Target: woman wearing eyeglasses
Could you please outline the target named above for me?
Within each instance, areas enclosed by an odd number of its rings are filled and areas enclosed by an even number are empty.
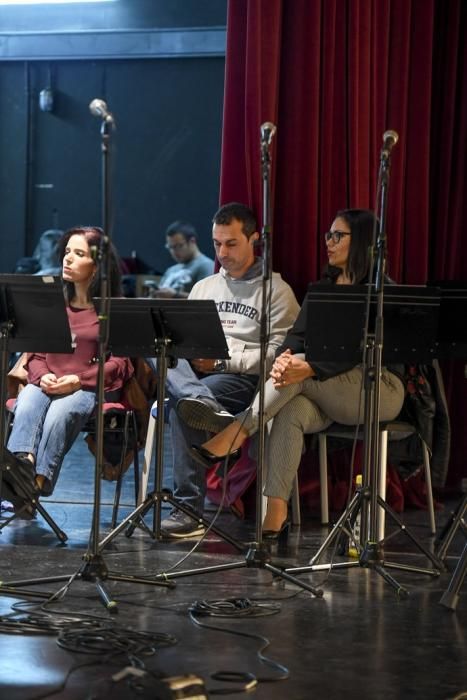
[[[278,352],[265,389],[265,421],[273,420],[268,442],[267,474],[264,492],[268,498],[263,530],[264,539],[276,540],[288,527],[287,506],[296,473],[301,459],[304,434],[320,432],[334,422],[353,426],[362,421],[363,407],[361,400],[362,372],[361,366],[350,363],[324,362],[318,363],[305,361],[306,306],[303,305],[295,323]],[[325,234],[328,261],[322,283],[341,284],[359,284],[367,281],[375,220],[374,212],[358,209],[338,210],[329,232]],[[243,442],[258,430],[258,400],[256,399],[248,411],[239,415],[225,428],[201,446],[192,446],[191,454],[198,462],[208,467],[229,455],[230,465],[239,457]],[[392,420],[400,413],[404,399],[404,383],[398,374],[383,367],[380,390],[380,421]]]

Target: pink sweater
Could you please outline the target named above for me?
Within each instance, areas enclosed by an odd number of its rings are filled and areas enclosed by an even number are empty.
[[[73,374],[79,377],[82,388],[86,390],[94,390],[97,384],[98,366],[97,358],[99,322],[94,308],[82,309],[67,307],[67,311],[74,349],[73,353],[69,354],[51,353],[31,355],[26,365],[28,373],[28,382],[37,385],[44,374],[53,373],[59,378],[65,375]],[[107,359],[104,366],[104,387],[107,392],[120,389],[133,375],[133,366],[129,359],[110,355]]]

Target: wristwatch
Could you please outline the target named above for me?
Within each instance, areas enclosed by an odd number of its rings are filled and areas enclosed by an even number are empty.
[[[216,360],[214,363],[214,371],[217,372],[225,372],[226,370],[226,364],[225,360]]]

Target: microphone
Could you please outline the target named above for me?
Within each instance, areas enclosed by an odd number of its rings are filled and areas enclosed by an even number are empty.
[[[100,118],[104,120],[105,122],[115,124],[113,116],[109,110],[107,104],[103,99],[95,98],[90,102],[89,107],[91,114]]]
[[[393,147],[397,144],[399,137],[398,133],[393,130],[389,130],[383,133],[383,147],[381,152],[381,156],[388,158]]]
[[[272,139],[276,132],[276,127],[272,122],[266,122],[261,125],[260,129],[261,133],[261,143],[268,146],[272,143]]]

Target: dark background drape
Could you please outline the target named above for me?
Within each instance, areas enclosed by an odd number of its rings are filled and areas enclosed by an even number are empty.
[[[376,207],[376,182],[383,132],[388,129],[397,130],[400,140],[393,150],[388,201],[388,271],[398,283],[423,284],[431,280],[467,280],[467,257],[462,249],[467,191],[467,3],[461,0],[230,0],[228,10],[226,70],[220,201],[243,200],[261,214],[260,124],[269,120],[278,126],[272,148],[273,254],[274,265],[302,298],[308,282],[319,278],[325,249],[322,233],[328,229],[337,209],[348,207]],[[448,485],[456,485],[467,472],[467,432],[463,426],[467,415],[467,379],[463,378],[464,363],[454,361],[443,366],[453,429]]]

